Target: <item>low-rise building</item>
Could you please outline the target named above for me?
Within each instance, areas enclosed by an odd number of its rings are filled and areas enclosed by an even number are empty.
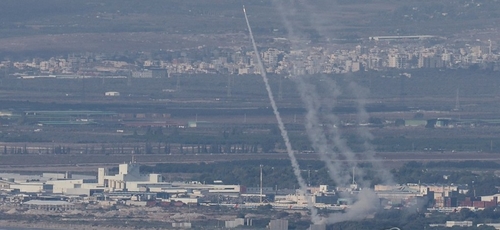
[[[478,224],[477,226],[478,228],[482,226],[489,226],[495,228],[496,230],[500,230],[500,223],[487,223],[483,224]]]
[[[119,96],[120,96],[120,93],[115,91],[108,91],[110,92],[105,92],[105,96],[111,96],[109,97],[114,96],[116,96],[114,97]]]
[[[268,229],[271,230],[288,230],[288,220],[282,219],[279,219],[275,220],[271,220],[268,226]]]
[[[445,226],[448,227],[456,227],[454,226],[463,227],[470,227],[474,224],[473,223],[472,221],[446,221]]]
[[[144,69],[146,70],[136,71],[132,72],[132,77],[135,78],[166,78],[168,75],[167,69]]]

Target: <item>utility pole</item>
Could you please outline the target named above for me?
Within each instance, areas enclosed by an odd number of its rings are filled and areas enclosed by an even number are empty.
[[[178,91],[180,89],[181,85],[181,83],[179,75],[177,75],[176,88]]]
[[[129,88],[132,84],[132,73],[129,73],[127,77],[127,86],[129,86]]]
[[[405,94],[406,96],[405,87],[405,77],[407,76],[403,75],[400,75],[400,101],[401,105],[404,105],[405,101]]]
[[[355,167],[353,167],[353,170],[352,181],[353,186],[356,182],[355,181]]]
[[[86,92],[85,83],[85,78],[86,77],[82,76],[82,103],[85,103]]]
[[[491,57],[492,51],[492,43],[491,39],[488,39],[489,43],[489,54]]]
[[[308,165],[308,185],[310,188],[311,184],[311,165]]]
[[[230,74],[228,75],[227,84],[227,98],[231,98],[232,94],[232,75]]]
[[[472,181],[473,195],[474,199],[476,196],[476,192],[474,184],[474,181]]]
[[[281,76],[277,77],[279,78],[279,87],[278,96],[278,100],[280,100],[280,102],[283,98],[282,82],[282,78]]]
[[[263,189],[263,166],[264,165],[260,164],[260,194],[259,199],[260,197],[260,203],[262,203]]]

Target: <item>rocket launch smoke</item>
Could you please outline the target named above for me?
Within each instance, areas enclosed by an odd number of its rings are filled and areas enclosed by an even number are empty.
[[[383,167],[380,161],[375,161],[375,149],[371,142],[373,140],[373,136],[368,129],[364,126],[358,125],[357,131],[359,135],[364,142],[364,152],[363,157],[372,163],[375,169],[381,169],[376,171],[377,177],[381,179],[383,183],[388,184],[394,184],[393,179],[389,172]],[[369,114],[366,110],[366,102],[365,98],[367,98],[368,90],[360,86],[354,82],[349,83],[349,87],[356,97],[357,99],[357,116],[358,124],[367,123],[369,118]]]
[[[335,158],[342,156],[349,162],[348,167],[353,167],[356,159],[356,154],[350,149],[345,140],[341,138],[341,132],[338,130],[339,120],[337,116],[333,114],[333,110],[334,104],[332,100],[322,100],[313,85],[306,82],[303,76],[297,74],[294,78],[307,111],[306,118],[306,130],[314,148],[320,155],[321,160],[325,161],[330,177],[339,185],[345,185],[349,182],[345,175],[342,175],[343,170],[343,166],[335,162]],[[357,194],[357,200],[345,213],[341,213],[328,216],[323,222],[331,224],[343,221],[361,219],[377,210],[378,206],[376,193],[369,189],[364,189]],[[380,178],[385,182],[391,182],[391,176],[378,162],[374,161],[374,148],[370,143],[372,136],[368,129],[358,125],[358,133],[364,141],[365,152],[361,154],[364,159],[371,161]],[[369,118],[365,108],[365,103],[366,93],[360,87],[351,82],[350,88],[357,98],[357,119],[359,124]],[[286,9],[280,0],[274,0],[284,22],[285,26],[288,31],[289,38],[292,43],[292,48],[302,48],[300,44],[294,43],[297,39],[287,14],[293,14],[294,9]],[[324,78],[324,80],[333,92],[333,97],[335,100],[339,91],[333,80]],[[322,26],[312,21],[313,26],[321,36],[325,36]],[[358,169],[358,181],[365,187],[369,184],[361,179],[365,173]],[[298,0],[307,11],[312,9],[305,0]],[[314,16],[313,12],[309,12]],[[287,2],[288,7],[290,2]]]
[[[346,185],[349,181],[349,175],[343,175],[342,165],[336,159],[343,155],[347,161],[346,162],[348,168],[354,167],[355,157],[354,153],[350,150],[345,142],[341,138],[336,128],[338,125],[338,118],[331,113],[334,101],[330,100],[322,102],[313,85],[307,83],[305,77],[301,75],[294,75],[293,77],[301,97],[307,110],[306,119],[306,130],[313,147],[319,155],[321,160],[325,162],[325,164],[328,169],[331,179],[335,181],[337,185]],[[287,18],[284,12],[293,13],[293,10],[285,10],[283,4],[276,3],[284,22],[294,49],[302,49],[301,44],[292,41],[298,40],[295,35],[293,27]],[[334,94],[340,94],[336,87],[332,87]],[[342,154],[339,154],[334,147],[336,147]],[[323,125],[326,125],[326,129],[322,129]],[[295,64],[298,61],[292,60]],[[332,142],[335,146],[330,145]],[[333,100],[337,98],[334,96]],[[328,82],[330,87],[330,82]]]
[[[321,106],[318,102],[320,101],[316,93],[315,94],[316,89],[313,85],[306,82],[301,78],[299,77],[295,79],[299,92],[306,107],[307,112],[305,122],[306,130],[313,147],[319,154],[321,160],[325,162],[330,177],[338,184],[345,184],[349,179],[349,177],[341,174],[339,170],[341,166],[338,161],[334,161],[334,155],[336,155],[328,143],[328,140],[320,126],[319,117],[317,113]]]
[[[246,11],[245,7],[243,5],[243,10],[246,22],[254,51],[258,64],[265,86],[273,111],[278,123],[278,126],[281,132],[281,135],[285,143],[286,149],[292,165],[293,171],[297,179],[300,189],[301,193],[306,197],[307,201],[307,205],[311,212],[311,218],[313,223],[317,223],[319,220],[317,214],[317,210],[313,206],[311,198],[307,191],[307,186],[301,174],[300,168],[296,158],[294,154],[288,135],[287,131],[282,120],[275,101],[266,73],[266,71],[262,63],[253,35]]]
[[[329,141],[321,127],[319,118],[318,111],[322,105],[318,103],[320,100],[313,85],[306,83],[305,79],[301,76],[294,76],[293,80],[295,81],[298,89],[307,111],[306,118],[306,130],[313,147],[319,154],[321,160],[325,162],[325,164],[328,169],[329,176],[339,185],[344,184],[348,181],[348,176],[342,175],[340,162],[335,160],[336,154],[329,144]],[[285,10],[283,5],[277,0],[274,0],[276,6],[277,6],[289,35],[290,41],[295,41],[294,30],[291,24],[287,18],[284,12],[288,12],[293,14],[294,10]],[[301,44],[293,43],[293,48],[297,48]]]

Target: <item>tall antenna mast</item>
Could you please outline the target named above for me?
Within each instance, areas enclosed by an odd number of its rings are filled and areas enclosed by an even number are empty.
[[[355,180],[355,166],[353,167],[352,178],[352,182],[351,187],[350,185],[352,191],[357,190],[358,188],[358,187]]]
[[[456,97],[455,106],[454,110],[457,111],[461,110],[460,109],[460,105],[459,94],[459,88],[457,88],[456,93]]]

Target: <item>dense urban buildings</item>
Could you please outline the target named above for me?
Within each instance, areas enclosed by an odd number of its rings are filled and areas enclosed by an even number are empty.
[[[297,50],[282,50],[274,48],[263,48],[260,54],[268,73],[291,75],[345,73],[363,71],[378,71],[394,69],[445,69],[478,68],[497,70],[500,54],[497,47],[497,41],[488,40],[484,41],[449,41],[444,38],[429,36],[417,36],[417,40],[404,37],[399,37],[392,39],[370,39],[361,44],[345,45],[323,45],[319,44],[308,48]],[[1,61],[0,68],[6,69],[20,77],[52,76],[59,77],[82,77],[117,76],[139,78],[162,78],[177,74],[236,74],[240,75],[251,74],[260,74],[253,53],[245,47],[221,48],[198,47],[193,49],[183,50],[161,51],[156,54],[160,57],[153,59],[146,57],[152,55],[134,54],[133,62],[116,60],[112,57],[102,54],[93,53],[73,54],[66,57],[54,57],[47,60],[39,58],[23,61]],[[279,42],[288,41],[280,38]]]

